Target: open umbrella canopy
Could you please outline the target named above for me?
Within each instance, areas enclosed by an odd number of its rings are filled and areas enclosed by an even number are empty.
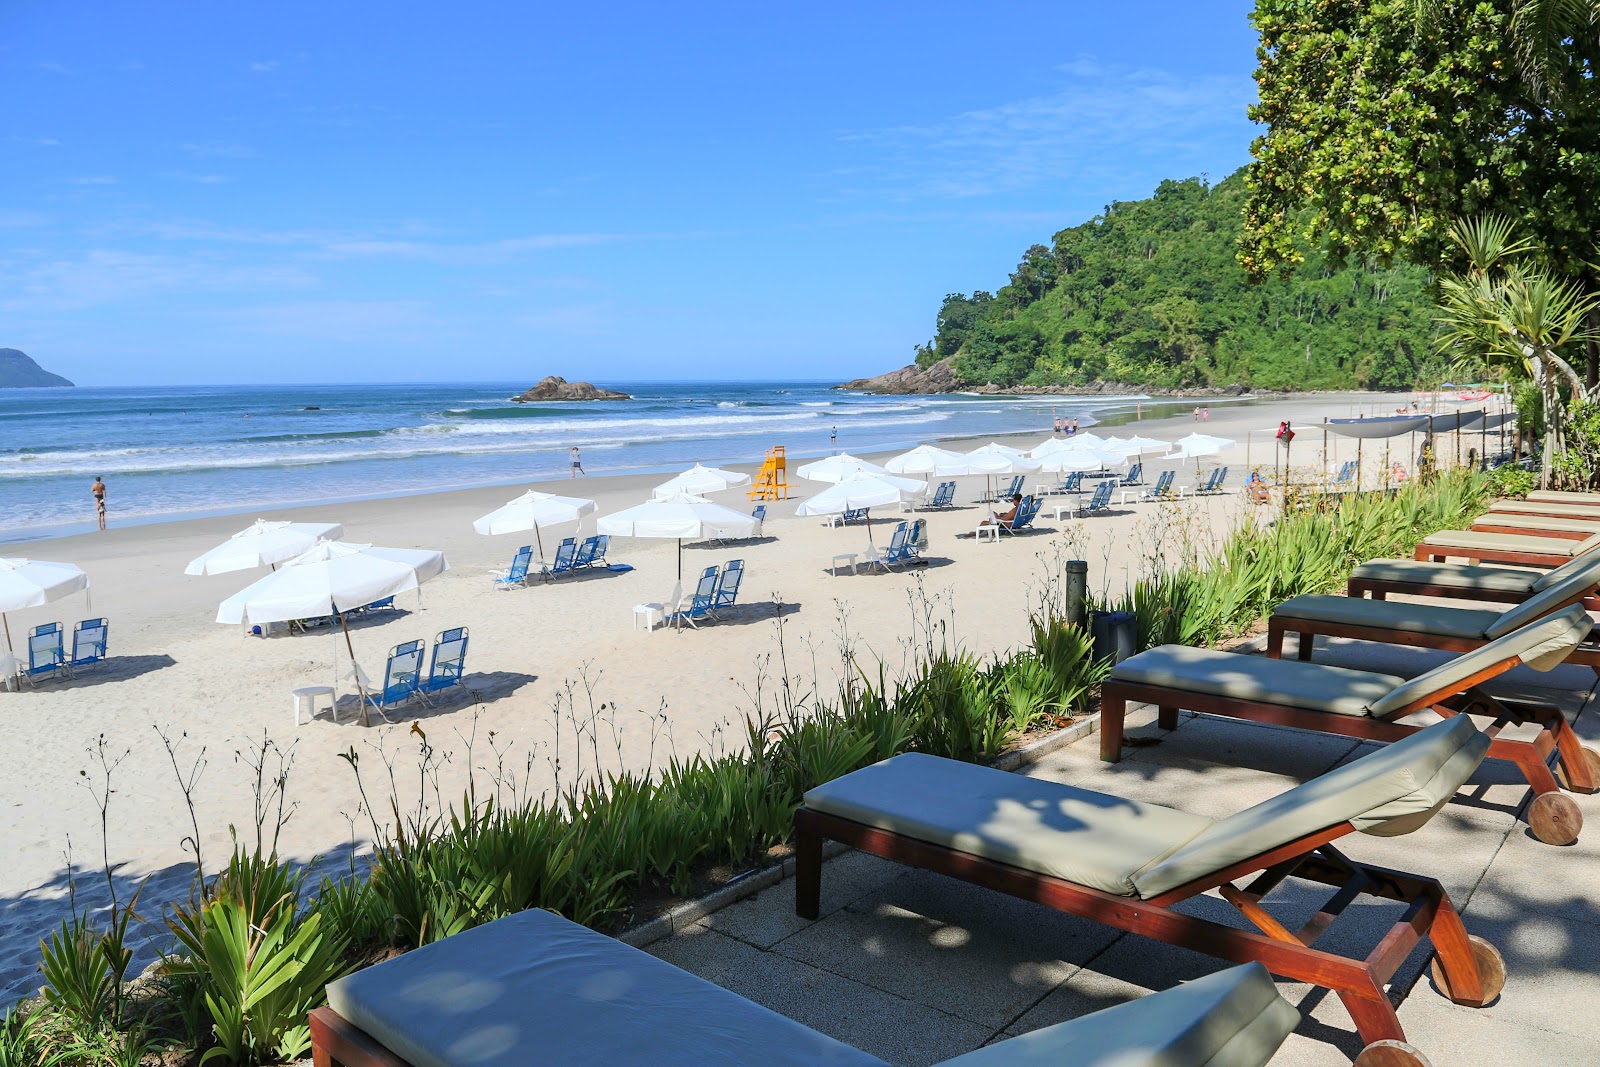
[[[986,475],[1000,475],[1037,472],[1042,468],[1039,460],[1029,458],[1018,450],[994,442],[962,455],[957,461],[935,467],[933,474],[947,476]]]
[[[908,497],[925,493],[928,487],[925,482],[888,475],[860,475],[838,482],[804,501],[796,509],[796,515],[816,515],[841,514],[846,511],[898,503]]]
[[[799,466],[795,472],[804,479],[836,483],[859,474],[880,475],[888,473],[885,467],[845,453],[840,454]]]
[[[578,520],[596,510],[596,502],[589,499],[566,497],[530,490],[494,511],[474,521],[473,526],[478,534],[491,535],[524,531]]]
[[[697,463],[693,466],[656,487],[651,494],[656,499],[665,499],[682,494],[702,496],[751,483],[750,475],[722,469],[707,467]]]
[[[73,564],[14,558],[0,558],[0,612],[43,605],[88,588],[90,583],[87,574]]]
[[[692,494],[680,493],[664,499],[653,499],[598,519],[596,526],[599,533],[615,536],[693,539],[708,537],[748,537],[754,534],[758,522],[752,515],[734,510]]]
[[[1173,447],[1170,443],[1137,435],[1128,439],[1117,437],[1107,438],[1102,447],[1121,452],[1125,455],[1141,455],[1153,453],[1165,453]]]
[[[1203,434],[1195,433],[1180,439],[1177,443],[1179,450],[1166,458],[1173,459],[1195,458],[1214,455],[1236,444],[1235,440],[1221,438]]]
[[[960,454],[925,443],[885,462],[884,468],[889,474],[899,475],[931,473],[938,465],[952,463],[960,460]]]
[[[335,541],[323,541],[221,603],[216,622],[230,624],[280,622],[338,614],[410,590],[449,569],[441,551],[376,547]]]
[[[1043,471],[1054,473],[1095,471],[1119,465],[1126,461],[1126,456],[1121,452],[1100,447],[1085,446],[1078,448],[1059,450],[1046,456],[1041,461]]]
[[[228,540],[191,561],[184,570],[187,575],[211,575],[278,564],[302,554],[322,539],[337,539],[343,535],[343,526],[335,523],[272,521],[259,519],[250,526],[231,536]]]

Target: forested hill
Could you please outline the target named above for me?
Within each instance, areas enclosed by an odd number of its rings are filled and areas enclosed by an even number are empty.
[[[952,356],[951,367],[963,385],[1074,385],[1097,381],[1172,387],[1239,384],[1261,389],[1408,388],[1431,353],[1433,304],[1425,292],[1429,276],[1419,268],[1326,270],[1314,254],[1291,279],[1252,285],[1234,259],[1246,195],[1240,172],[1211,188],[1196,179],[1163,182],[1150,199],[1115,203],[1100,217],[1056,234],[1050,247],[1033,245],[1000,291],[945,297],[933,344],[919,347],[917,363],[924,367]]]

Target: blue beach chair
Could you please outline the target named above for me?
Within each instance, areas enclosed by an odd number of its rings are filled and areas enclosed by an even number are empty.
[[[1042,508],[1042,501],[1032,496],[1024,497],[1010,523],[1001,522],[1000,527],[1002,533],[1014,534],[1018,531],[1029,528]],[[1101,485],[1109,486],[1109,482]]]
[[[693,628],[698,628],[699,620],[713,620],[719,578],[717,566],[710,566],[705,569],[687,606],[679,605],[678,609],[667,619],[679,628],[685,621]]]
[[[902,521],[897,527],[886,550],[875,559],[870,561],[885,570],[895,567],[903,566],[915,558],[911,540],[911,525]]]
[[[36,683],[46,678],[57,678],[66,668],[61,624],[52,622],[38,625],[30,630],[28,640],[28,665],[23,675],[30,683]]]
[[[1062,493],[1076,493],[1081,491],[1082,483],[1084,477],[1083,472],[1078,472],[1069,472],[1062,484]]]
[[[926,519],[917,519],[912,524],[907,539],[907,548],[909,556],[913,559],[920,560],[922,552],[926,550],[928,543],[926,530],[927,524]]]
[[[430,669],[427,678],[419,681],[417,688],[418,695],[426,701],[428,696],[462,684],[464,673],[464,664],[470,633],[465,626],[438,633],[434,642]]]
[[[392,648],[386,661],[382,687],[378,692],[367,694],[367,701],[381,714],[386,711],[419,696],[419,688],[424,657],[424,645],[420,639],[402,643]]]
[[[1103,481],[1097,486],[1092,498],[1084,510],[1084,514],[1092,514],[1098,512],[1110,510],[1110,503],[1111,493],[1115,485],[1113,480]],[[1164,472],[1169,475],[1172,472]]]
[[[1122,479],[1121,484],[1124,487],[1130,487],[1135,486],[1141,483],[1143,470],[1142,462],[1137,462],[1130,467],[1126,476]]]
[[[844,525],[869,521],[870,515],[870,508],[846,509],[841,516],[837,516],[837,522],[833,521],[834,517],[830,516],[829,525]]]
[[[539,572],[545,578],[552,579],[573,569],[578,552],[578,548],[575,539],[569,538],[558,547],[555,558],[552,563]]]
[[[108,625],[104,617],[80,621],[75,627],[73,635],[72,656],[68,666],[70,672],[75,673],[81,669],[89,669],[101,663],[107,656]]]
[[[734,559],[723,567],[718,583],[712,612],[735,605],[742,580],[744,564],[742,559]]]
[[[567,570],[576,570],[588,567],[594,563],[598,549],[598,536],[592,536],[585,539],[578,547],[572,558]]]
[[[1175,472],[1171,470],[1162,471],[1154,487],[1141,494],[1140,499],[1170,499],[1173,494],[1173,484],[1175,477]]]
[[[517,550],[509,570],[503,575],[496,575],[493,580],[497,588],[508,588],[514,585],[525,585],[532,558],[532,546],[523,546]]]

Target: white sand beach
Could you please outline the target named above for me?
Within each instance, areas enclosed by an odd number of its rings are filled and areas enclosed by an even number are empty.
[[[779,673],[778,616],[791,674],[831,685],[845,641],[861,662],[883,661],[892,675],[907,660],[927,602],[963,646],[983,654],[1019,643],[1049,561],[1077,556],[1089,560],[1091,589],[1119,591],[1166,522],[1219,532],[1248,508],[1242,497],[1246,430],[1255,430],[1252,460],[1271,471],[1270,426],[1289,418],[1300,428],[1296,465],[1316,465],[1322,437],[1313,424],[1349,413],[1350,397],[1313,396],[1245,405],[1214,403],[1203,426],[1187,417],[1137,422],[1138,433],[1172,440],[1197,430],[1240,442],[1216,460],[1233,465],[1228,494],[1170,505],[1132,504],[1086,519],[1055,520],[1050,497],[1033,534],[982,544],[969,536],[985,511],[973,502],[983,480],[962,479],[954,511],[927,512],[931,565],[891,574],[830,574],[833,554],[866,549],[869,531],[794,516],[799,501],[822,486],[792,478],[790,499],[771,504],[763,538],[750,544],[684,546],[685,585],[705,566],[743,557],[747,572],[737,611],[699,630],[636,630],[633,605],[665,598],[675,582],[675,542],[613,538],[609,558],[636,568],[501,590],[488,579],[532,534],[478,537],[470,522],[521,491],[500,487],[276,511],[264,517],[343,522],[348,542],[443,549],[452,569],[388,611],[352,626],[355,654],[369,677],[379,678],[390,646],[464,624],[471,629],[465,694],[392,713],[393,723],[361,727],[348,683],[341,683],[343,721],[293,722],[291,690],[334,682],[344,643],[335,628],[262,639],[213,622],[218,602],[260,576],[258,572],[185,578],[184,564],[251,521],[253,514],[128,527],[90,534],[8,547],[6,554],[77,563],[92,576],[92,611],[79,597],[9,616],[15,638],[39,622],[105,616],[110,622],[110,661],[97,673],[0,695],[6,734],[0,749],[0,807],[7,812],[6,863],[0,867],[0,1003],[35,990],[38,940],[67,914],[67,849],[79,876],[79,906],[104,905],[99,811],[93,793],[101,738],[113,771],[106,846],[121,895],[149,877],[140,911],[153,919],[164,901],[184,894],[193,871],[190,820],[179,781],[203,750],[205,765],[192,790],[207,867],[226,859],[230,830],[253,836],[256,777],[241,754],[269,739],[293,760],[285,788],[292,812],[278,846],[285,856],[342,865],[372,834],[346,754],[354,751],[374,795],[390,795],[388,757],[403,803],[416,800],[423,738],[438,754],[436,773],[424,779],[430,799],[459,798],[473,775],[481,792],[498,766],[535,792],[567,781],[601,763],[639,768],[668,754],[739,745],[764,674],[769,699]],[[600,515],[640,501],[665,475],[634,475],[550,483],[542,488],[596,498]],[[589,722],[588,690],[599,705],[594,743],[576,738],[564,702],[570,691]],[[902,516],[890,510],[874,517],[872,536],[883,543]],[[716,498],[741,511],[749,506],[741,489]],[[177,772],[163,745],[161,732],[177,740]],[[1338,458],[1354,458],[1354,442],[1340,441]],[[547,552],[566,530],[545,533]],[[1192,460],[1177,483],[1194,483]],[[1036,444],[1043,432],[1010,443]]]

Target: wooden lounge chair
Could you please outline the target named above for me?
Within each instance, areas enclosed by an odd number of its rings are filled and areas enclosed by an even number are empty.
[[[1575,573],[1588,572],[1600,583],[1600,552],[1592,551],[1548,571],[1522,567],[1436,563],[1405,559],[1381,559],[1369,561],[1356,567],[1347,583],[1347,594],[1352,597],[1370,596],[1376,600],[1384,600],[1390,593],[1416,596],[1498,603],[1521,603],[1555,582]],[[1588,610],[1600,610],[1600,595],[1591,587],[1582,600]]]
[[[1528,535],[1581,541],[1600,533],[1600,522],[1570,517],[1541,515],[1528,515],[1489,511],[1474,520],[1471,527],[1472,531],[1518,535]]]
[[[1480,1007],[1494,1000],[1504,982],[1503,964],[1493,945],[1469,934],[1439,881],[1350,861],[1330,843],[1354,831],[1389,837],[1417,830],[1472,775],[1491,743],[1466,718],[1457,715],[1234,815],[1217,820],[1166,807],[918,753],[901,754],[810,790],[796,816],[796,910],[802,918],[818,917],[822,841],[831,838],[890,859],[949,875],[1134,933],[1236,962],[1259,961],[1275,974],[1332,990],[1347,1007],[1364,1044],[1406,1039],[1383,985],[1424,937],[1432,940],[1438,986],[1455,1003]],[[1407,910],[1365,959],[1345,956],[1315,945],[1346,907],[1363,893],[1404,903]],[[1260,902],[1289,876],[1336,886],[1338,891],[1301,930],[1290,930]],[[1174,905],[1215,888],[1260,932],[1221,925],[1175,909]],[[1259,876],[1242,890],[1232,883],[1259,871]]]
[[[1584,793],[1596,790],[1600,755],[1582,746],[1560,709],[1499,700],[1480,689],[1483,683],[1525,662],[1537,669],[1552,669],[1588,632],[1588,617],[1576,606],[1558,615],[1539,620],[1409,680],[1392,675],[1174,645],[1147,650],[1116,665],[1102,688],[1101,759],[1119,761],[1128,702],[1157,705],[1160,728],[1176,729],[1179,709],[1372,740],[1394,741],[1414,735],[1422,728],[1399,721],[1427,708],[1445,715],[1490,715],[1488,756],[1514,762],[1534,793],[1526,817],[1537,839],[1554,845],[1577,841],[1583,822],[1581,811],[1559,788],[1548,762],[1556,754],[1568,788]],[[1541,730],[1532,740],[1500,736],[1507,725],[1536,722]]]
[[[1553,567],[1600,546],[1600,533],[1579,542],[1529,535],[1498,534],[1475,531],[1439,531],[1425,537],[1415,548],[1414,558],[1418,560],[1446,561],[1450,557],[1484,562]]]
[[[566,1067],[669,1067],[711,1065],[886,1067],[877,1059],[657,958],[549,912],[531,909],[454,935],[329,984],[329,1005],[309,1014],[315,1067],[434,1067],[441,1064],[502,1067],[548,1064]],[[1299,1022],[1299,1013],[1282,998],[1265,968],[1252,964],[1229,969],[1150,995],[979,1049],[946,1062],[947,1067],[996,1067],[1051,1063],[1091,1067],[1264,1067]]]
[[[1592,507],[1600,507],[1600,493],[1547,490],[1535,490],[1528,493],[1526,499],[1533,502],[1571,504]]]
[[[1543,502],[1519,499],[1508,498],[1495,501],[1489,505],[1489,512],[1531,515],[1543,515],[1600,521],[1600,504],[1592,506]]]

